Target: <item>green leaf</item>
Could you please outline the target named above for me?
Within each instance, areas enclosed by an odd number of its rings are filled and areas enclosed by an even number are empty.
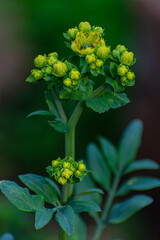
[[[56,106],[54,102],[53,97],[50,91],[45,91],[45,94],[46,102],[49,108],[49,110],[54,116],[59,117],[59,113],[58,112]]]
[[[130,164],[125,170],[124,173],[125,174],[135,171],[139,170],[148,169],[158,170],[159,168],[159,164],[153,161],[153,160],[148,159],[144,159],[142,160],[138,160],[131,163]]]
[[[81,58],[80,61],[81,74],[86,74],[84,73],[89,72],[89,67],[87,63],[84,59]]]
[[[56,193],[59,197],[60,198],[61,198],[61,194],[59,189],[55,182],[49,178],[45,177],[45,179],[49,184],[53,190],[53,191],[57,192]]]
[[[93,110],[96,112],[101,113],[103,113],[111,109],[115,109],[125,105],[128,103],[129,103],[129,99],[127,97],[125,93],[117,93],[105,90],[97,96],[93,98],[87,100],[86,103],[87,107],[91,108]]]
[[[82,196],[95,193],[104,194],[104,193],[101,189],[97,188],[91,188],[93,189],[88,189],[79,193],[78,195],[74,196],[74,198],[80,198],[78,197]]]
[[[56,215],[55,214],[55,219],[66,233],[69,235],[71,235],[73,233],[74,227],[74,212],[71,206],[65,206],[62,208],[58,209]]]
[[[133,177],[129,179],[124,183],[122,185],[119,189],[116,195],[118,196],[122,196],[127,194],[128,193],[133,190],[136,191],[142,191],[151,189],[155,188],[160,187],[160,179],[149,177]]]
[[[9,233],[7,233],[3,234],[0,238],[0,240],[14,240],[14,239],[13,235]]]
[[[109,218],[107,222],[110,223],[114,224],[118,224],[123,222],[129,218],[137,212],[141,210],[143,208],[149,205],[153,202],[153,199],[151,197],[144,195],[137,195],[133,197],[120,203],[114,205],[111,210]]]
[[[116,149],[114,145],[107,139],[103,137],[99,137],[99,139],[102,151],[104,153],[105,159],[107,162],[107,163],[114,174],[116,172],[118,160],[118,154]]]
[[[69,236],[68,240],[86,240],[87,238],[86,230],[86,226],[84,222],[80,216],[76,214],[75,214],[74,229],[74,230],[71,236]]]
[[[112,77],[115,78],[117,74],[117,70],[118,64],[117,64],[113,62],[111,62],[110,65],[109,70]]]
[[[3,193],[8,199],[12,204],[20,210],[26,212],[34,212],[39,209],[44,208],[44,200],[43,196],[33,195],[30,194],[28,189],[19,186],[14,182],[6,180],[3,180],[1,184],[0,183],[0,188]]]
[[[123,133],[120,141],[119,148],[119,156],[120,166],[123,168],[127,166],[131,162],[135,159],[136,155],[141,143],[142,132],[143,130],[143,125],[141,121],[139,120],[134,120],[129,124]]]
[[[49,125],[55,129],[57,131],[62,133],[66,133],[70,132],[70,130],[67,124],[65,124],[65,123],[62,119],[58,118],[57,118],[53,121],[48,121]]]
[[[47,116],[53,116],[51,112],[43,110],[37,110],[37,111],[31,113],[26,117],[36,116],[34,115]]]
[[[124,90],[126,88],[122,86],[116,79],[112,79],[111,77],[107,77],[105,80],[105,82],[111,86],[115,92],[120,92]]]
[[[37,230],[42,228],[46,225],[48,224],[52,217],[54,212],[58,209],[56,208],[52,209],[41,209],[37,211],[36,210],[35,219],[35,227]]]
[[[39,81],[35,79],[32,74],[25,80],[28,82],[33,83],[37,83]]]
[[[29,188],[34,192],[37,194],[42,195],[45,199],[45,201],[54,205],[56,205],[56,204],[58,200],[57,193],[53,187],[46,181],[46,178],[35,174],[24,174],[19,176],[20,180]]]
[[[82,200],[74,199],[76,200],[72,200],[70,203],[70,204],[73,209],[75,213],[85,212],[89,212],[93,211],[96,212],[100,212],[101,210],[98,204],[95,202],[91,200]]]
[[[110,180],[111,176],[110,172],[102,155],[100,151],[96,145],[94,144],[89,144],[87,148],[87,160],[89,164],[90,169],[93,171],[93,177],[105,190],[109,190],[110,184]]]

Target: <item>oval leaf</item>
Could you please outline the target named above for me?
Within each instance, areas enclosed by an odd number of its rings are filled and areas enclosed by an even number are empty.
[[[68,126],[67,127],[67,123],[66,125],[63,120],[59,118],[57,118],[53,121],[48,121],[49,125],[55,129],[57,131],[63,133],[68,133],[70,130]]]
[[[149,205],[153,202],[153,199],[151,197],[144,195],[137,195],[133,197],[120,203],[114,205],[111,210],[109,218],[107,222],[110,223],[114,224],[118,224],[123,222],[129,218],[137,212],[141,210],[143,208]]]
[[[36,111],[31,113],[26,117],[36,116],[34,115],[47,116],[53,116],[53,114],[51,112],[43,110],[38,110]]]
[[[86,195],[95,193],[104,194],[104,193],[101,189],[97,188],[91,188],[93,189],[88,189],[79,193],[78,195],[74,196],[74,198],[78,198],[78,197]]]
[[[96,212],[100,212],[101,210],[98,204],[95,202],[91,200],[80,200],[76,199],[72,201],[71,202],[70,204],[71,206],[75,212],[76,213],[85,212],[89,212],[93,211]]]
[[[35,219],[35,227],[37,230],[42,228],[46,225],[48,224],[52,217],[54,212],[58,209],[56,208],[54,209],[41,209],[37,211],[36,210]]]
[[[56,106],[54,102],[53,97],[50,91],[45,91],[45,96],[47,105],[48,105],[49,110],[54,116],[59,117],[59,114],[57,110]]]
[[[160,187],[160,179],[148,177],[133,177],[128,180],[123,184],[122,185],[119,189],[116,195],[118,196],[122,196],[127,194],[128,193],[133,190],[138,191],[142,191],[151,189],[155,188]]]
[[[74,230],[71,236],[69,236],[68,240],[85,240],[87,239],[86,226],[84,222],[80,216],[76,214],[75,214],[74,229]]]

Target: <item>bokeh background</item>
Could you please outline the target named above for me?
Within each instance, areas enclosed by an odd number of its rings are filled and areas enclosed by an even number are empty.
[[[102,26],[106,32],[107,45],[114,47],[118,44],[125,44],[130,50],[134,52],[137,59],[137,63],[134,68],[136,75],[136,86],[127,90],[131,103],[122,108],[100,115],[93,112],[88,109],[84,112],[77,129],[76,146],[77,157],[85,157],[86,146],[91,141],[95,141],[98,135],[106,136],[117,145],[123,129],[132,119],[139,118],[144,122],[143,142],[137,158],[150,158],[160,163],[159,139],[160,131],[160,99],[159,94],[160,88],[160,70],[159,66],[160,52],[160,0],[83,0],[79,1],[69,0],[6,0],[0,2],[0,179],[18,180],[17,175],[30,172],[45,175],[45,168],[51,160],[64,155],[64,142],[63,135],[55,132],[47,123],[45,117],[26,118],[27,114],[38,109],[47,109],[43,92],[45,86],[30,84],[24,81],[30,73],[30,70],[33,66],[33,58],[37,55],[57,51],[61,57],[68,57],[71,51],[66,48],[62,34],[69,28],[77,25],[81,21],[88,21],[93,25]],[[126,223],[109,227],[107,232],[102,239],[121,238],[125,240],[160,240],[160,190],[156,190],[147,192],[155,198],[155,202],[132,218]],[[7,231],[14,234],[16,240],[46,240],[57,239],[57,224],[52,222],[42,230],[36,231],[34,227],[34,221],[33,216],[17,211],[0,193],[0,235]],[[90,233],[94,228],[93,222],[84,214]],[[157,172],[152,175],[160,176]]]

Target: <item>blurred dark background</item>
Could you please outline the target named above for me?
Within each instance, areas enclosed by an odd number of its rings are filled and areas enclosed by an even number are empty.
[[[30,73],[30,70],[33,66],[33,59],[37,55],[57,51],[61,58],[69,56],[70,50],[66,48],[62,34],[69,28],[78,25],[80,21],[88,21],[93,25],[105,27],[107,44],[113,48],[120,44],[126,45],[130,51],[134,52],[137,59],[137,63],[134,68],[136,75],[136,85],[132,88],[127,90],[131,103],[122,108],[100,115],[93,112],[88,109],[84,112],[77,129],[76,146],[77,158],[85,156],[86,146],[91,141],[96,141],[97,135],[104,135],[117,145],[121,134],[125,127],[132,119],[139,118],[144,122],[143,142],[137,158],[150,158],[160,163],[159,143],[160,127],[160,99],[159,95],[160,77],[159,61],[160,57],[160,34],[159,30],[160,24],[160,0],[83,0],[79,1],[69,0],[6,0],[0,2],[0,179],[18,180],[17,175],[30,172],[45,175],[45,168],[51,160],[64,155],[64,142],[63,135],[55,132],[47,123],[45,117],[26,118],[27,114],[38,109],[47,109],[44,97],[44,86],[31,84],[24,81]],[[159,224],[160,206],[160,190],[156,190],[147,192],[155,198],[155,203],[142,211],[126,223],[116,226],[110,226],[106,235],[103,239],[107,240],[120,237],[126,240],[160,240]],[[0,235],[8,231],[14,234],[16,240],[47,240],[56,239],[56,224],[52,223],[43,229],[38,231],[34,230],[33,216],[19,212],[0,194]],[[88,218],[87,223],[92,231],[93,223],[89,225]],[[152,175],[160,176],[157,172]]]

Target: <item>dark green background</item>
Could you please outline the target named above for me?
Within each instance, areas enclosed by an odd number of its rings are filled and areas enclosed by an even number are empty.
[[[78,25],[80,21],[88,21],[93,25],[105,27],[105,37],[107,44],[113,48],[120,43],[125,45],[134,52],[138,62],[134,67],[136,78],[136,85],[126,91],[132,102],[122,108],[100,115],[86,108],[77,129],[76,144],[76,150],[77,158],[85,156],[86,145],[91,141],[96,141],[98,135],[103,135],[117,144],[121,134],[126,125],[134,118],[141,118],[144,123],[143,143],[138,157],[149,157],[159,162],[159,132],[160,113],[159,82],[160,72],[158,68],[160,47],[159,46],[160,35],[158,31],[160,25],[158,11],[158,6],[154,0],[149,3],[149,1],[115,0],[83,0],[79,1],[63,0],[6,0],[1,2],[0,13],[0,47],[1,51],[0,60],[0,179],[6,179],[17,180],[17,175],[30,172],[45,175],[45,168],[51,160],[64,155],[64,142],[63,135],[55,132],[47,123],[45,117],[26,118],[27,114],[38,109],[47,109],[44,97],[44,85],[34,85],[24,82],[33,66],[33,58],[37,55],[57,51],[61,58],[67,58],[71,53],[64,43],[63,33],[69,28]],[[160,202],[160,190],[155,190],[149,192],[155,199],[155,203],[134,217],[126,223],[118,226],[110,226],[103,239],[122,237],[126,240],[160,240],[159,226]],[[16,240],[56,239],[56,233],[54,229],[57,225],[53,223],[39,231],[34,230],[32,215],[28,215],[18,211],[0,195],[0,234],[8,231],[14,234]],[[93,228],[93,222],[85,215],[90,234]],[[153,173],[158,177],[160,173]]]

